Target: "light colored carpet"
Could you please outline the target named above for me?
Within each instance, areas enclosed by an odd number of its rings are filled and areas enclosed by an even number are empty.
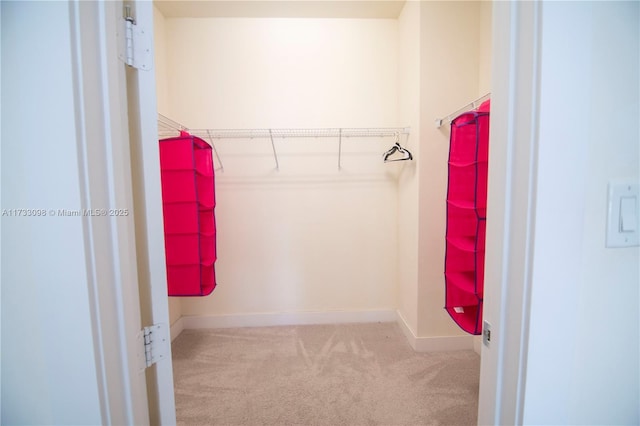
[[[476,425],[480,358],[472,351],[417,353],[411,349],[396,323],[376,323],[371,324],[319,325],[201,330],[185,330],[172,344],[178,425]]]

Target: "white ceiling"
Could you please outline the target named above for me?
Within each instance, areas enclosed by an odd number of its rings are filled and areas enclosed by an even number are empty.
[[[369,0],[265,0],[154,0],[154,4],[166,18],[189,17],[270,17],[299,18],[347,18],[394,19],[398,17],[405,3],[405,0],[389,0],[385,1]]]

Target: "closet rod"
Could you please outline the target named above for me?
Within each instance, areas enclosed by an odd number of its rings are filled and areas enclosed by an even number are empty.
[[[220,165],[220,169],[224,170],[214,143],[214,139],[244,139],[265,138],[270,139],[277,169],[279,170],[279,164],[274,138],[303,138],[307,137],[322,138],[338,138],[338,169],[341,170],[342,137],[389,137],[410,134],[410,127],[386,128],[303,128],[257,129],[189,129],[181,124],[158,113],[158,133],[160,137],[174,137],[178,131],[187,131],[192,135],[209,140]]]
[[[303,138],[307,137],[322,138],[359,137],[390,137],[399,134],[410,134],[410,128],[407,127],[403,128],[310,128],[248,129],[193,129],[188,132],[197,136],[207,132],[215,139],[243,139],[266,138]]]
[[[160,135],[174,134],[180,131],[187,131],[193,135],[205,138],[218,139],[234,139],[273,138],[284,138],[293,137],[297,138],[310,137],[329,137],[333,138],[346,137],[390,137],[399,134],[409,135],[410,131],[410,127],[387,128],[311,128],[249,129],[189,129],[181,124],[161,114],[158,114],[158,129]]]
[[[279,170],[279,164],[277,151],[274,142],[274,138],[334,138],[338,139],[338,170],[342,169],[341,165],[342,149],[342,141],[344,137],[389,137],[402,135],[407,135],[411,132],[409,127],[402,128],[319,128],[297,129],[193,129],[188,132],[195,136],[202,136],[206,135],[212,143],[215,150],[214,139],[247,139],[262,138],[270,140],[273,151],[276,169]]]
[[[450,124],[452,120],[462,113],[477,108],[479,105],[490,97],[491,93],[490,92],[486,94],[459,108],[445,117],[435,120],[436,127],[439,128],[444,124]]]

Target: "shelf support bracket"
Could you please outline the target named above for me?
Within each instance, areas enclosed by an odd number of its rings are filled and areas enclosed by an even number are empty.
[[[338,161],[338,170],[341,170],[341,152],[342,134],[342,128],[340,128],[339,131],[339,142]]]
[[[222,162],[218,153],[214,142],[214,138],[212,136],[210,130],[207,130],[207,134],[216,157],[220,166],[220,170],[223,172],[224,172],[224,168]]]
[[[269,134],[272,146],[274,157],[276,165],[276,170],[280,171],[279,170],[279,164],[274,142],[272,129],[269,129]]]

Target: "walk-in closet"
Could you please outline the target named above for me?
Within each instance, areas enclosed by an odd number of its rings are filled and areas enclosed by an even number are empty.
[[[169,297],[172,339],[188,331],[307,324],[393,323],[414,352],[474,350],[479,353],[480,339],[457,326],[445,308],[445,250],[450,122],[460,113],[477,108],[490,91],[491,37],[491,2],[181,2],[159,1],[154,6],[155,66],[160,139],[176,137],[183,131],[210,145],[215,183],[215,289],[207,296]]]
[[[10,425],[313,425],[640,424],[640,269],[640,141],[640,1],[246,1],[238,0],[4,1],[0,2],[2,158],[0,423]]]

